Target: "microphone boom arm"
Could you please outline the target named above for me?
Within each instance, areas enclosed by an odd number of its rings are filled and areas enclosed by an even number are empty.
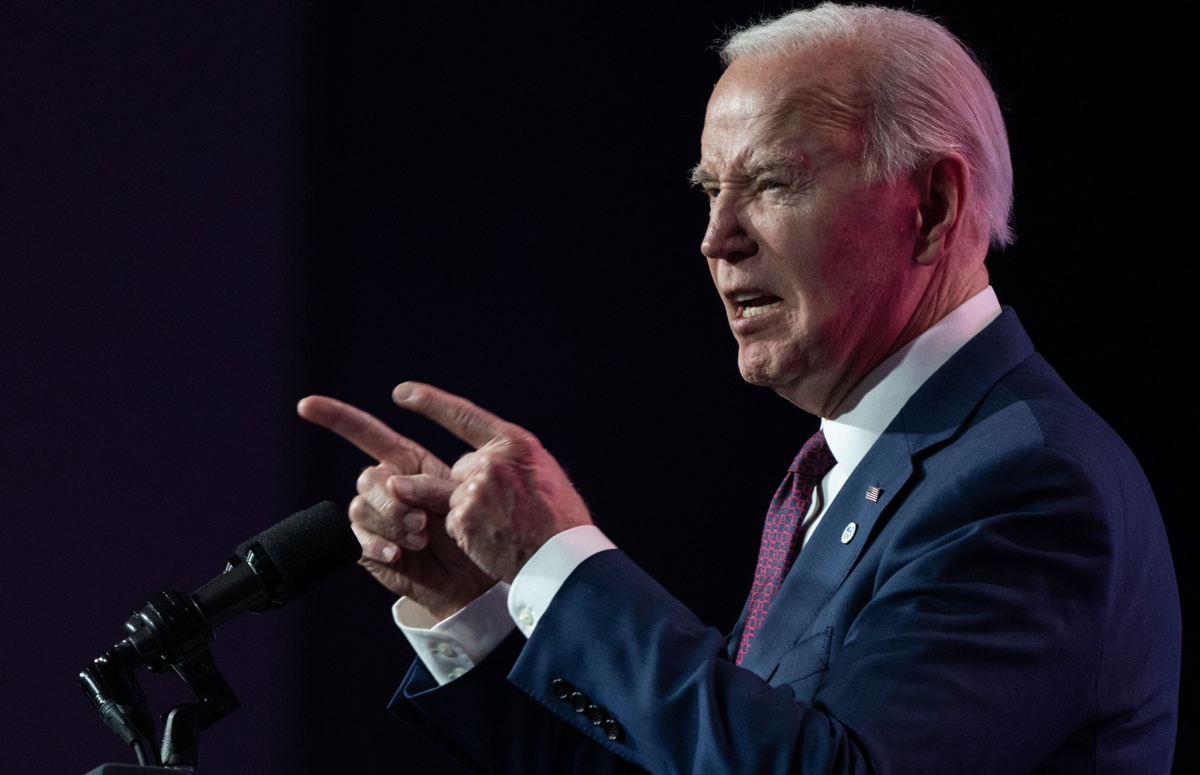
[[[214,637],[213,628],[247,610],[260,612],[280,606],[359,558],[360,548],[343,513],[333,503],[323,502],[283,520],[237,547],[224,572],[189,596],[176,589],[163,590],[134,611],[125,624],[126,637],[78,674],[82,688],[108,727],[135,750],[140,764],[194,767],[198,756],[198,733],[238,708],[239,701],[216,666],[209,645]],[[197,702],[178,705],[167,715],[161,758],[154,748],[156,726],[135,673],[144,667],[159,674],[171,668],[197,696]]]

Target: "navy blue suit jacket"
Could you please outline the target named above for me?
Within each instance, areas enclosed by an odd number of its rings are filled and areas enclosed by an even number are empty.
[[[516,773],[620,772],[746,774],[787,773],[1168,773],[1176,725],[1181,640],[1180,609],[1170,554],[1155,499],[1136,460],[1114,432],[1073,394],[1033,348],[1011,310],[1007,310],[923,384],[855,470],[792,567],[742,667],[732,664],[727,638],[703,623],[617,550],[594,555],[571,575],[527,642],[517,633],[465,677],[439,688],[418,661],[392,706],[482,771]],[[841,540],[849,523],[857,527],[848,543]],[[865,497],[868,486],[880,489],[877,501]]]

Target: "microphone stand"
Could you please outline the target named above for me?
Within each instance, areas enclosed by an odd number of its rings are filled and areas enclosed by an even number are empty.
[[[79,679],[84,691],[109,728],[135,750],[140,765],[151,767],[163,766],[170,769],[150,769],[149,772],[174,772],[195,770],[199,755],[199,733],[239,707],[239,702],[217,667],[208,645],[213,638],[212,628],[194,599],[172,588],[156,594],[132,615],[125,625],[128,635],[80,673]],[[134,673],[143,667],[160,674],[169,668],[182,678],[197,697],[197,702],[180,704],[166,714],[161,751],[155,751],[156,728],[145,697]]]

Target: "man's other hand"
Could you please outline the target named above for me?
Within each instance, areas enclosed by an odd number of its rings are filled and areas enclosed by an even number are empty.
[[[397,404],[434,421],[476,449],[459,459],[449,474],[456,486],[451,495],[444,528],[457,544],[487,575],[511,582],[523,565],[549,538],[564,530],[592,523],[588,509],[556,460],[547,452],[533,434],[486,411],[464,399],[423,383],[407,382],[397,386],[392,395]]]

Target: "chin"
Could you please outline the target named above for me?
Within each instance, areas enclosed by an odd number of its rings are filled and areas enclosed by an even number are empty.
[[[753,385],[767,387],[776,387],[788,383],[793,377],[789,369],[768,354],[748,352],[743,349],[739,354],[739,370],[744,381]]]
[[[772,383],[762,374],[744,369],[741,369],[741,376],[746,383],[757,386],[766,387],[772,387]]]
[[[782,353],[754,348],[739,351],[739,371],[744,381],[755,386],[770,388],[787,400],[803,410],[813,414],[820,414],[819,392],[813,392],[818,387],[811,381],[813,372],[810,364],[790,349]]]

